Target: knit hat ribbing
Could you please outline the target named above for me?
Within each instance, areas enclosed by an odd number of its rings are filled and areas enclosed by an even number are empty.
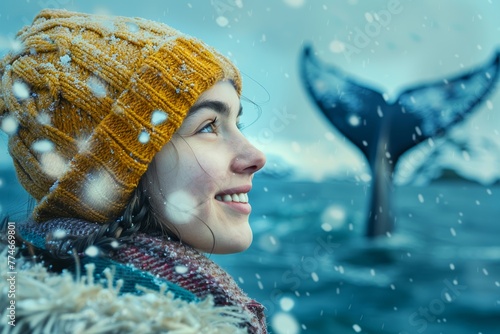
[[[123,211],[133,191],[155,155],[168,141],[181,124],[190,108],[202,93],[221,79],[231,80],[240,94],[241,80],[237,69],[224,57],[200,41],[184,35],[163,24],[135,18],[101,16],[57,10],[44,10],[35,19],[32,25],[21,30],[18,36],[23,45],[20,51],[5,56],[0,65],[1,86],[0,93],[0,118],[2,122],[17,123],[18,127],[9,134],[9,149],[21,184],[38,201],[33,214],[35,220],[41,221],[56,217],[75,217],[97,222],[108,222],[117,218]]]

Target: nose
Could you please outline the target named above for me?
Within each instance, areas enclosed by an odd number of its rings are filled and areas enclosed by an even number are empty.
[[[235,173],[246,174],[252,174],[256,172],[262,168],[265,164],[266,158],[263,152],[259,150],[253,145],[243,136],[241,135],[239,142],[239,145],[234,145],[235,153],[236,153],[231,163],[231,168]]]

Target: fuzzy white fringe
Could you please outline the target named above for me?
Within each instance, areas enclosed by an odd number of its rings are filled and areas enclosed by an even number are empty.
[[[122,280],[115,286],[110,283],[106,286],[93,280],[93,265],[87,265],[87,275],[75,280],[70,273],[56,274],[50,273],[41,264],[33,264],[16,258],[15,291],[15,298],[9,298],[8,293],[10,285],[7,267],[7,253],[5,248],[0,254],[0,265],[1,279],[0,284],[1,334],[77,333],[82,334],[121,333],[167,333],[184,334],[247,333],[246,328],[237,327],[249,319],[236,307],[215,307],[211,297],[197,303],[175,299],[171,292],[166,291],[166,286],[161,292],[143,289],[144,295],[119,294]],[[15,300],[15,326],[9,325],[9,316],[12,311],[8,309],[11,300]],[[112,282],[112,271],[106,270],[107,282]]]

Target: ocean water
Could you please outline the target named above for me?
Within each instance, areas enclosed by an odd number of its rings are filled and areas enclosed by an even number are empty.
[[[395,188],[392,206],[397,216],[396,230],[388,237],[368,241],[364,236],[364,226],[369,190],[366,185],[343,182],[293,182],[256,176],[250,198],[253,208],[251,222],[254,232],[254,242],[248,250],[239,254],[211,257],[230,272],[248,294],[265,305],[271,333],[422,333],[485,334],[500,333],[500,185],[487,187],[467,182],[439,182],[424,187],[400,186]],[[1,213],[14,213],[18,217],[23,217],[28,196],[18,186],[12,171],[0,171],[0,197]]]
[[[254,242],[248,251],[236,255],[214,256],[215,260],[222,265],[238,280],[245,291],[266,306],[271,330],[275,333],[466,333],[500,334],[500,186],[487,187],[467,182],[438,182],[424,187],[400,186],[395,188],[392,206],[397,216],[396,230],[388,237],[371,240],[364,238],[365,219],[368,197],[367,186],[338,182],[319,183],[307,182],[285,182],[278,180],[256,178],[250,198],[253,208],[251,221],[255,231]]]

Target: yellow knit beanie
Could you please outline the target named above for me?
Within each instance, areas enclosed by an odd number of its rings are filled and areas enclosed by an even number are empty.
[[[21,184],[38,201],[33,214],[35,220],[42,221],[57,217],[73,217],[103,223],[119,218],[153,157],[168,141],[181,124],[190,108],[202,93],[221,79],[232,80],[240,94],[241,82],[237,69],[224,57],[198,40],[182,34],[166,25],[137,18],[99,16],[58,10],[43,10],[34,20],[33,24],[22,29],[18,35],[22,48],[6,56],[0,64],[1,87],[0,92],[0,118],[3,130],[9,134],[9,149]]]

